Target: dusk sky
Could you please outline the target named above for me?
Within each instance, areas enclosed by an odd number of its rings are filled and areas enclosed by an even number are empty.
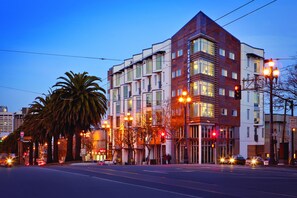
[[[0,106],[7,106],[10,113],[18,111],[23,107],[28,107],[38,95],[45,93],[57,82],[57,78],[64,75],[66,71],[85,72],[102,78],[101,86],[107,89],[107,70],[115,64],[119,64],[125,59],[129,58],[134,54],[140,53],[143,49],[151,47],[152,44],[164,41],[172,36],[200,11],[204,13],[214,20],[247,3],[252,0],[149,0],[38,0],[1,0],[0,15],[0,66],[1,70],[0,87]],[[297,0],[254,0],[246,6],[216,22],[241,41],[254,47],[263,48],[265,52],[265,58],[280,58],[277,64],[281,71],[297,62],[291,57],[297,56],[297,16],[296,12]],[[105,60],[56,56],[51,56],[10,52],[10,50],[43,53],[103,58],[117,60]],[[247,14],[248,15],[228,25],[228,23]],[[256,10],[270,2],[273,2],[259,10]]]

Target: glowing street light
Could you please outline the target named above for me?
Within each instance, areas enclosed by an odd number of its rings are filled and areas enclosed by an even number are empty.
[[[184,110],[184,134],[186,145],[184,151],[184,163],[189,163],[188,158],[188,140],[187,135],[188,137],[187,132],[187,107],[188,105],[192,100],[190,96],[187,95],[189,94],[185,91],[183,91],[182,94],[183,95],[179,97],[178,102],[183,104]]]
[[[270,164],[274,164],[276,163],[275,156],[274,146],[273,131],[273,93],[272,95],[273,89],[273,81],[275,80],[276,84],[280,73],[277,67],[274,68],[274,61],[271,59],[267,61],[269,67],[266,67],[263,72],[267,84],[267,80],[269,80],[270,92],[270,158],[269,162]]]

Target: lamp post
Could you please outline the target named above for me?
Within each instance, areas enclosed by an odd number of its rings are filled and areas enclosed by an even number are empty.
[[[110,128],[110,126],[107,121],[104,121],[102,125],[103,130],[104,128],[105,136],[105,150],[106,160],[108,158],[107,155],[107,147],[108,143],[107,136],[108,138],[107,132]]]
[[[82,138],[82,142],[83,148],[81,149],[81,153],[83,157],[83,161],[85,161],[86,150],[85,146],[86,148],[85,141],[86,134],[84,130],[80,133],[80,135]]]
[[[187,135],[188,137],[187,130],[187,107],[190,102],[191,102],[191,98],[186,91],[183,91],[181,97],[179,97],[178,102],[183,104],[184,112],[184,131],[185,143],[186,143],[184,151],[184,163],[189,163],[188,158],[188,140]]]
[[[295,154],[294,149],[294,134],[296,130],[296,128],[292,128],[291,137],[291,165],[294,165],[294,152]]]
[[[275,157],[274,146],[273,131],[273,93],[273,81],[275,80],[276,84],[279,75],[279,71],[276,66],[276,68],[274,68],[274,63],[272,59],[271,59],[267,61],[269,66],[269,67],[264,68],[264,76],[266,80],[266,84],[268,79],[269,80],[270,92],[270,155],[269,164],[271,165],[276,163]]]
[[[128,151],[128,163],[130,166],[131,162],[131,149],[132,151],[131,144],[130,131],[129,126],[130,128],[130,124],[133,120],[133,118],[129,112],[128,112],[126,116],[125,115],[124,119],[127,123],[127,129],[128,127],[127,133],[128,131],[127,135],[127,139]]]

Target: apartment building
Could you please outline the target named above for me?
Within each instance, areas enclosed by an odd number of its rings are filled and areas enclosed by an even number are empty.
[[[225,156],[238,153],[239,149],[240,102],[234,99],[234,86],[240,84],[240,41],[225,30],[208,17],[201,11],[194,17],[171,38],[172,42],[172,107],[173,111],[177,117],[182,116],[183,112],[178,101],[178,99],[183,91],[187,91],[192,99],[188,109],[186,125],[188,134],[184,134],[182,129],[174,136],[180,143],[175,145],[175,154],[177,162],[183,163],[185,158],[185,148],[188,143],[188,163],[215,163],[218,157]]]
[[[242,43],[241,46],[241,77],[242,97],[240,107],[241,105],[240,128],[240,154],[244,156],[245,158],[255,156],[260,156],[264,157],[264,142],[265,135],[264,128],[265,124],[264,119],[264,95],[262,91],[261,77],[263,80],[264,54],[264,50]]]
[[[170,146],[170,140],[163,143],[160,140],[160,133],[166,130],[163,119],[166,106],[171,98],[171,40],[169,39],[161,43],[153,44],[151,48],[144,49],[141,53],[133,55],[131,58],[127,59],[121,64],[113,66],[108,72],[110,87],[108,91],[109,107],[109,114],[107,119],[111,127],[111,135],[113,155],[113,160],[117,160],[124,164],[129,162],[128,157],[130,151],[130,159],[132,154],[132,163],[140,164],[144,162],[148,159],[153,159],[160,164],[162,156],[168,154]]]

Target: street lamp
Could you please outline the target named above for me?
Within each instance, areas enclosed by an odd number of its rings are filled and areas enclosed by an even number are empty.
[[[291,137],[291,165],[294,165],[294,152],[295,154],[294,149],[294,134],[296,130],[296,128],[292,128]]]
[[[104,128],[105,134],[105,155],[107,159],[107,146],[108,142],[107,137],[107,132],[110,128],[110,126],[107,121],[104,121],[102,125],[103,130]]]
[[[274,164],[276,163],[275,156],[274,148],[273,129],[273,90],[273,81],[275,80],[276,84],[280,73],[279,72],[279,71],[276,66],[276,68],[274,68],[274,63],[272,59],[269,60],[265,62],[268,62],[269,67],[264,68],[264,76],[266,80],[266,84],[268,79],[269,80],[270,92],[270,155],[269,164]]]
[[[178,102],[183,104],[184,110],[184,134],[186,145],[185,144],[184,155],[184,163],[189,163],[188,158],[188,146],[187,129],[187,107],[190,102],[191,102],[191,98],[186,91],[183,91],[182,94],[183,95],[179,97]]]
[[[83,161],[85,161],[86,149],[85,139],[86,135],[85,131],[83,130],[80,134],[80,135],[82,138],[82,142],[83,148],[81,149],[81,153],[83,157]]]
[[[128,133],[127,132],[127,137],[128,153],[128,163],[130,166],[131,162],[131,157],[132,159],[131,152],[132,148],[131,147],[130,132],[130,128],[129,130],[130,124],[133,120],[133,118],[129,112],[128,112],[126,116],[125,115],[124,119],[127,123]]]

